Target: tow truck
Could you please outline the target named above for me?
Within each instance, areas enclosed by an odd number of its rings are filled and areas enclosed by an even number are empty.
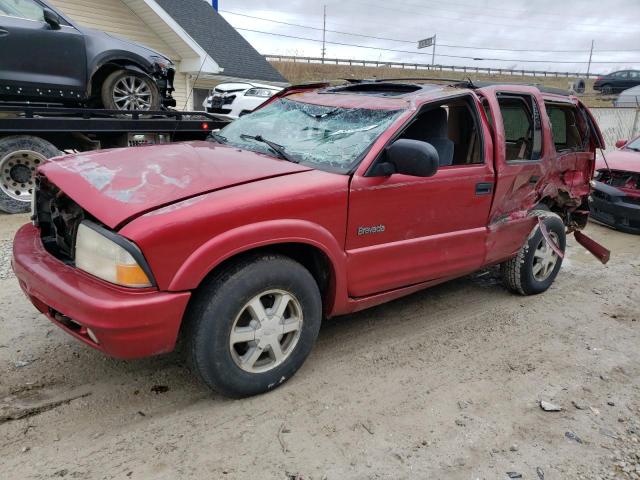
[[[174,141],[203,140],[214,130],[224,127],[230,120],[209,113],[201,112],[168,110],[160,111],[128,111],[78,108],[65,108],[49,104],[0,103],[0,211],[11,214],[29,212],[34,186],[33,175],[37,168],[51,159],[67,153],[74,153],[102,149],[162,144]]]

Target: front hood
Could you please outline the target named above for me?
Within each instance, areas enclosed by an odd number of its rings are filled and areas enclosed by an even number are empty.
[[[637,173],[640,173],[640,152],[625,150],[618,150],[607,154],[606,153],[606,158],[609,168],[613,170],[626,171]],[[596,167],[597,170],[606,169],[607,165],[601,157],[597,158]]]
[[[164,206],[206,193],[263,179],[311,170],[306,167],[260,154],[206,142],[190,142],[155,146],[118,149],[73,155],[45,164],[40,170],[51,182],[97,219],[113,229],[130,219]]]

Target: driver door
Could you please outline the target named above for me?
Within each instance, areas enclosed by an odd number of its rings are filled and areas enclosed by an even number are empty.
[[[44,19],[44,5],[34,0],[0,0],[0,52],[2,52],[2,64],[0,70],[0,83],[10,88],[3,88],[2,95],[14,98],[73,99],[77,100],[85,95],[87,79],[84,36],[61,18],[60,29],[54,30]]]
[[[349,296],[362,297],[429,281],[451,278],[472,272],[481,266],[485,256],[487,232],[486,225],[493,197],[494,181],[491,138],[486,129],[480,122],[475,100],[469,96],[433,105],[426,105],[399,137],[425,141],[440,148],[440,167],[434,176],[426,178],[397,174],[386,176],[354,175],[350,188],[348,226],[346,245],[348,258]],[[433,115],[433,110],[445,110],[447,115]],[[439,126],[434,125],[438,117],[448,124]]]

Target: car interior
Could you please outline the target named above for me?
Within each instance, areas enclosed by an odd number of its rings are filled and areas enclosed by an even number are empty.
[[[576,114],[576,110],[574,107],[549,103],[544,104],[551,122],[553,139],[555,146],[557,152],[572,151],[581,151],[585,149],[584,140],[587,136],[586,130],[588,127],[582,122],[582,129]]]
[[[484,162],[481,146],[481,140],[477,123],[477,118],[470,106],[468,99],[459,98],[434,106],[428,106],[406,129],[399,138],[417,140],[427,142],[434,146],[439,155],[439,163],[441,167],[475,164],[480,164]]]

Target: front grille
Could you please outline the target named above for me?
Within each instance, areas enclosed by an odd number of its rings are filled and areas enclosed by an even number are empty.
[[[39,227],[44,248],[55,257],[67,263],[72,263],[74,259],[75,236],[79,225],[86,217],[86,213],[81,207],[43,176],[37,176],[35,197],[34,214],[33,220],[35,225]]]
[[[599,198],[606,201],[611,201],[611,197],[607,194],[601,191],[597,190],[596,189],[593,193],[593,196],[597,198]]]
[[[596,180],[616,188],[637,189],[640,190],[640,175],[639,173],[616,170],[601,170]]]

